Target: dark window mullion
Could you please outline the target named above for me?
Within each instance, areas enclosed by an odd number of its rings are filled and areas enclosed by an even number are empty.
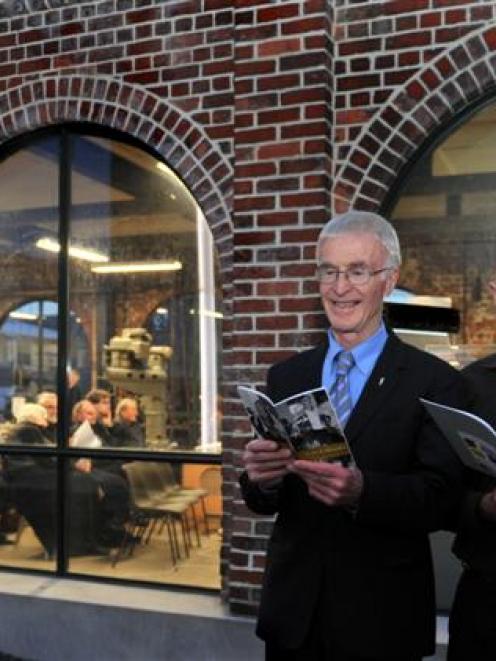
[[[58,351],[57,374],[58,409],[57,442],[58,448],[65,447],[69,426],[67,407],[67,400],[68,390],[67,385],[68,331],[69,310],[68,305],[68,290],[69,286],[68,265],[69,225],[71,200],[71,177],[72,145],[71,136],[67,129],[62,129],[60,134],[59,167],[59,239],[60,249],[58,259],[59,272],[58,285]],[[68,528],[64,525],[67,515],[67,504],[71,496],[67,479],[66,470],[68,459],[60,452],[57,459],[57,574],[63,574],[67,569],[67,550],[65,530]]]

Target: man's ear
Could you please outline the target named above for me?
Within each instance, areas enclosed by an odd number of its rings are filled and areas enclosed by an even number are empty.
[[[386,283],[385,296],[388,296],[392,292],[398,281],[399,277],[399,269],[395,268],[387,272]]]

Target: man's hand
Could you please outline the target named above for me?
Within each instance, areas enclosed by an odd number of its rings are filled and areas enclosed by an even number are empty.
[[[481,515],[486,519],[496,521],[496,488],[483,496],[480,502],[479,506],[481,511]]]
[[[243,462],[246,470],[251,481],[262,483],[269,486],[280,481],[288,472],[288,467],[292,460],[292,456],[288,447],[281,447],[274,441],[263,439],[256,439],[249,442],[246,446],[243,455]]]
[[[363,488],[363,477],[361,471],[355,467],[348,468],[337,462],[331,463],[302,460],[295,460],[290,469],[297,474],[307,483],[309,494],[323,503],[330,506],[341,505],[357,505]]]

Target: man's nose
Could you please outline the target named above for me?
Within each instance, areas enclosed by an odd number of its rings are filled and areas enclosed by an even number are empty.
[[[337,279],[333,286],[334,291],[339,294],[342,294],[349,290],[351,286],[347,276],[346,272],[341,271],[337,273]]]

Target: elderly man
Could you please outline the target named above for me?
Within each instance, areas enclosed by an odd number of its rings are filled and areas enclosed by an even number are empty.
[[[145,436],[143,426],[139,420],[139,410],[137,400],[127,397],[120,400],[116,407],[115,423],[112,430],[112,434],[116,440],[116,445],[123,447],[145,447]]]
[[[321,231],[317,246],[317,275],[321,298],[330,325],[326,342],[272,367],[268,375],[268,394],[275,402],[320,385],[328,389],[353,452],[355,465],[294,460],[288,450],[265,438],[248,442],[243,457],[245,468],[241,481],[243,497],[253,512],[277,515],[269,546],[257,631],[266,642],[266,661],[386,661],[416,661],[435,651],[435,609],[429,532],[440,528],[460,495],[461,466],[419,401],[420,397],[460,407],[466,403],[463,378],[450,366],[431,355],[403,343],[382,322],[383,298],[392,291],[398,279],[401,260],[398,238],[391,224],[376,214],[351,211],[330,220]]]

